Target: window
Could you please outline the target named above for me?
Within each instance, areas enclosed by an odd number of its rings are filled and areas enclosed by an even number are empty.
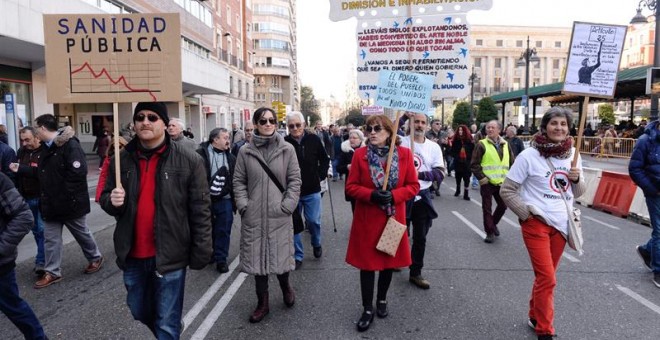
[[[499,47],[503,47],[503,40],[499,39],[500,40],[496,40],[496,46]]]
[[[536,41],[535,46],[538,48],[542,48],[543,46],[542,41]]]
[[[501,68],[502,66],[502,58],[495,58],[494,60],[495,64],[494,68]]]
[[[481,58],[475,58],[474,61],[474,67],[481,67]]]
[[[226,7],[227,16],[226,14],[227,22],[227,23],[230,27],[232,23],[231,22],[231,8],[228,4]]]
[[[475,41],[476,46],[483,46],[483,39],[476,39],[476,43]]]
[[[240,17],[237,13],[236,16],[236,27],[242,27]]]
[[[560,41],[555,41],[554,45],[556,49],[557,48],[561,48],[562,46],[562,42]]]
[[[233,76],[230,76],[229,82],[230,88],[229,94],[233,94],[234,91],[234,87]]]
[[[242,95],[242,80],[239,79],[238,82],[238,87],[237,85],[238,93],[238,97],[240,98]]]
[[[517,40],[516,43],[516,47],[523,47],[523,40]]]
[[[553,62],[553,69],[559,69],[560,61],[560,59],[554,59]]]

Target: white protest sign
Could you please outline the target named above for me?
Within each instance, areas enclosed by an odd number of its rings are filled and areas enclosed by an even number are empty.
[[[359,96],[364,99],[374,98],[378,82],[378,73],[382,70],[415,72],[432,75],[434,79],[433,96],[438,98],[449,97],[466,97],[469,93],[469,81],[470,71],[468,65],[470,61],[469,54],[469,28],[465,14],[457,14],[450,16],[426,16],[414,18],[390,18],[379,20],[367,20],[358,24],[357,33],[357,79]]]
[[[419,15],[426,14],[424,15],[443,14],[461,12],[466,12],[474,9],[487,10],[492,7],[492,0],[366,0],[355,1],[335,0],[330,0],[330,20],[335,21],[345,20],[353,17],[362,18],[382,18],[402,16],[409,12]]]
[[[384,114],[384,108],[381,106],[363,106],[362,109],[362,115],[375,115]]]
[[[401,72],[382,70],[379,75],[378,89],[376,99],[376,105],[399,110],[422,113],[426,114],[431,106],[431,95],[433,83],[433,76],[415,73],[405,72]]]
[[[573,28],[571,43],[570,47],[564,84],[563,93],[566,93],[605,98],[613,97],[616,86],[618,69],[627,30],[627,26],[611,25],[593,23],[575,22]]]

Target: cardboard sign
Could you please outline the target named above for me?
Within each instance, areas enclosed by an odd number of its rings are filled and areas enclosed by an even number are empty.
[[[357,79],[359,96],[364,99],[373,98],[377,89],[379,71],[384,70],[413,72],[432,75],[434,79],[433,94],[434,98],[457,97],[466,97],[469,93],[469,78],[470,74],[469,63],[469,28],[465,14],[448,16],[425,16],[418,18],[389,18],[381,20],[365,20],[357,27]]]
[[[48,103],[81,103],[159,101],[182,101],[181,68],[181,51],[180,22],[178,13],[138,14],[94,14],[90,15],[74,14],[44,14],[45,53],[47,78]]]
[[[415,73],[405,72],[399,72],[383,70],[379,74],[379,80],[376,101],[376,105],[393,109],[426,114],[431,107],[431,95],[433,83],[433,76]]]
[[[330,0],[330,20],[335,21],[345,20],[353,17],[377,19],[402,16],[408,14],[442,15],[456,13],[460,12],[464,13],[474,9],[487,10],[492,7],[492,0],[447,1],[439,0],[370,0],[366,1],[362,0],[357,1],[343,0]]]
[[[612,98],[616,87],[618,70],[626,34],[627,26],[612,25],[578,22],[574,22],[564,84],[563,93],[605,98]]]

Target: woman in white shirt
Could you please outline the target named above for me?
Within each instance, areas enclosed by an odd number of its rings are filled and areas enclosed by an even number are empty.
[[[555,332],[553,325],[554,313],[554,289],[556,285],[556,272],[565,246],[569,220],[566,206],[562,199],[565,198],[569,206],[573,205],[574,197],[578,197],[585,191],[586,187],[582,173],[581,159],[578,154],[577,164],[571,164],[575,150],[572,139],[569,135],[569,130],[572,119],[570,109],[559,107],[551,107],[542,118],[539,132],[533,136],[530,147],[523,151],[515,160],[499,193],[506,204],[519,218],[524,242],[528,251],[535,276],[529,307],[529,326],[535,329],[538,339],[551,339]]]

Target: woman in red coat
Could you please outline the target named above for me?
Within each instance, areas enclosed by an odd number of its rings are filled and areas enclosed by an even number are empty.
[[[411,261],[408,236],[404,234],[394,257],[377,250],[376,246],[388,219],[388,213],[393,214],[400,223],[405,224],[405,203],[416,195],[419,190],[419,184],[411,153],[408,148],[398,146],[399,140],[394,153],[386,191],[382,190],[391,138],[396,138],[394,127],[390,119],[383,115],[378,115],[367,118],[366,125],[367,146],[356,150],[351,163],[351,168],[346,185],[346,193],[355,199],[356,203],[347,252],[346,262],[360,270],[360,282],[364,311],[357,325],[358,332],[366,331],[373,320],[373,300],[375,271],[379,271],[376,313],[381,319],[388,315],[386,296],[392,277],[392,269],[409,266]]]

